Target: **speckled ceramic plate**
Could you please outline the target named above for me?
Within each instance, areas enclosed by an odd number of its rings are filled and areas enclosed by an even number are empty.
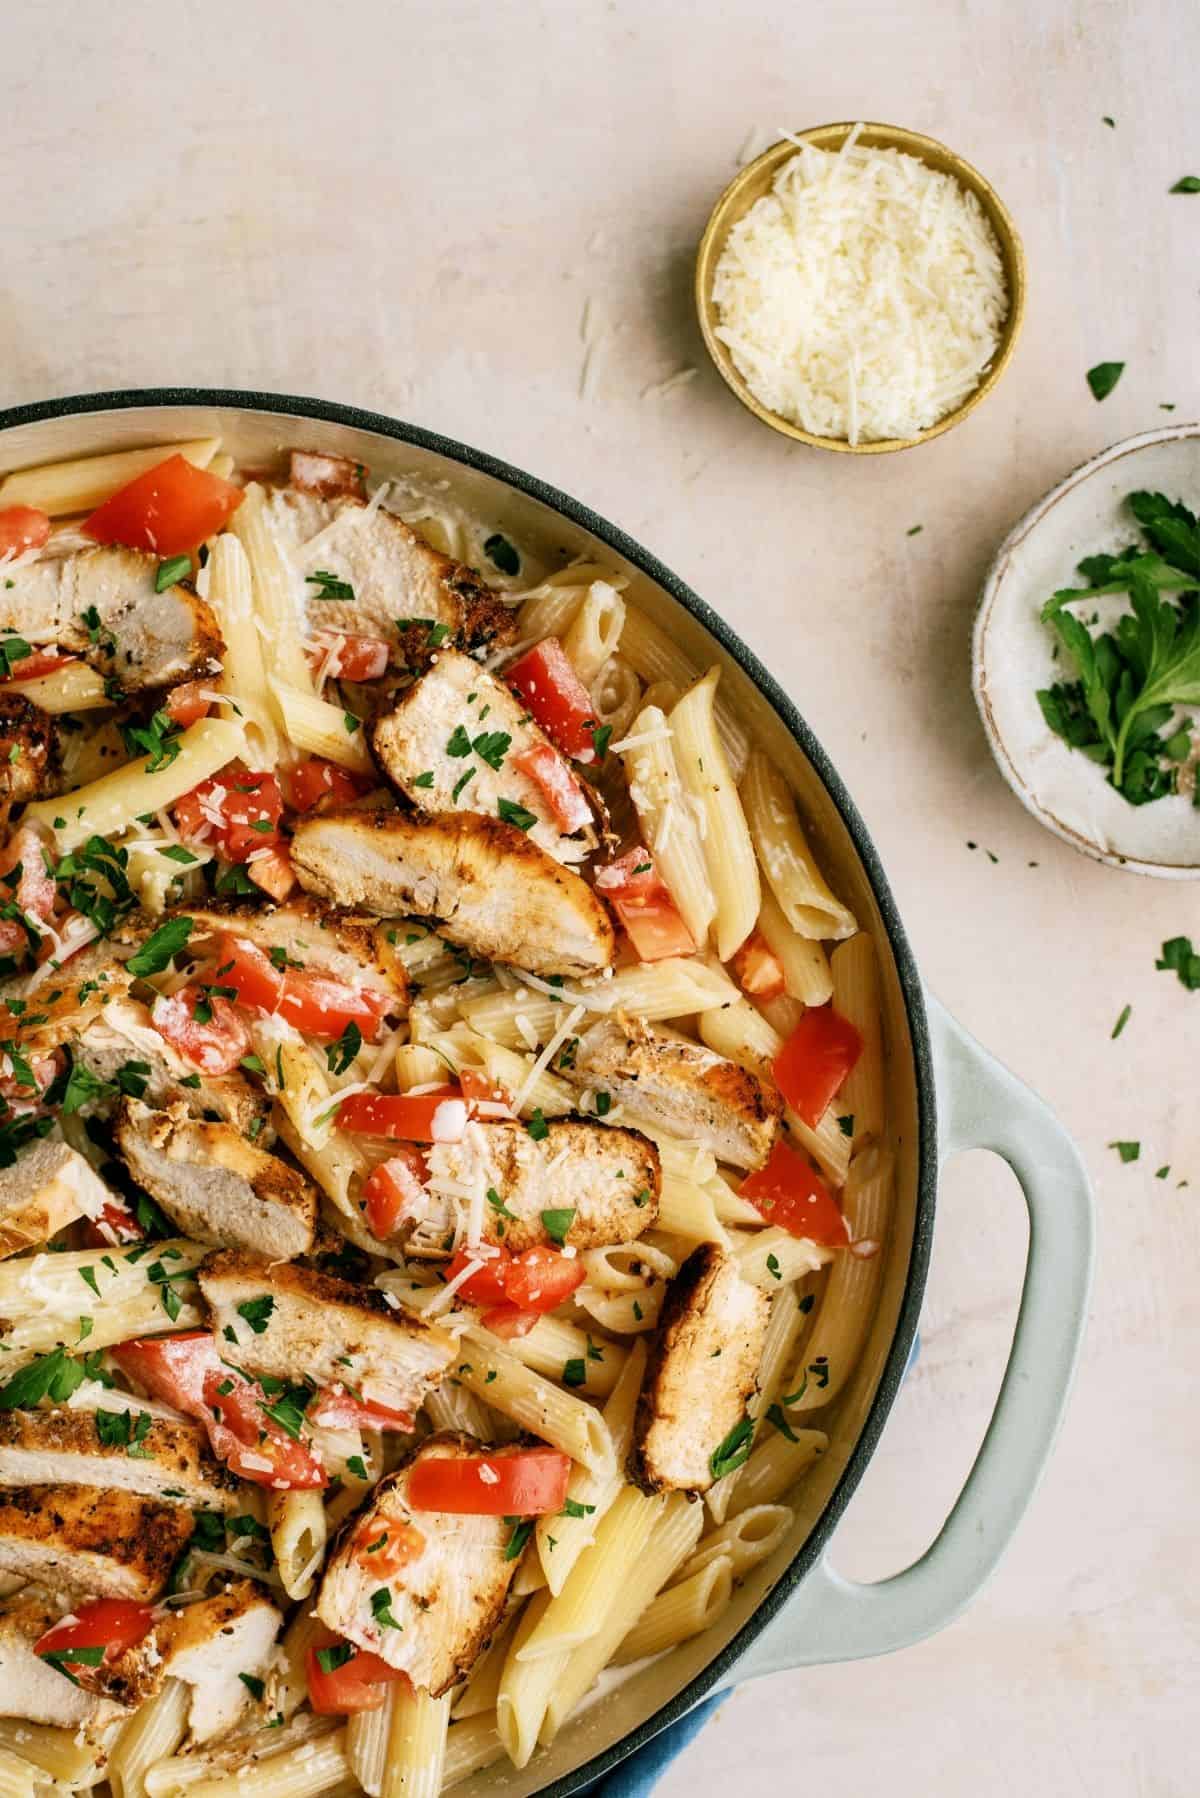
[[[1005,780],[1038,821],[1081,852],[1122,870],[1172,879],[1200,878],[1200,812],[1187,792],[1133,807],[1110,784],[1103,769],[1050,732],[1042,717],[1036,692],[1072,674],[1054,654],[1056,636],[1039,618],[1044,601],[1057,589],[1083,583],[1075,570],[1081,556],[1119,550],[1140,537],[1125,500],[1135,490],[1159,491],[1194,508],[1200,503],[1200,424],[1190,423],[1141,434],[1115,444],[1074,471],[1026,513],[1001,545],[984,584],[973,636],[973,687],[989,743]],[[1124,602],[1110,599],[1096,605],[1118,611]]]

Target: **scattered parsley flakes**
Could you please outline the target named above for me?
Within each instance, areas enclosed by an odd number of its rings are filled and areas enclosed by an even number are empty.
[[[265,1683],[260,1677],[240,1670],[238,1676],[239,1680],[244,1684],[256,1702],[261,1701],[265,1691]]]
[[[500,796],[497,800],[497,815],[501,821],[511,824],[523,831],[529,831],[537,822],[536,815],[525,807]]]
[[[1131,1016],[1132,1006],[1127,1003],[1120,1012],[1111,1032],[1111,1040],[1116,1040],[1122,1034]]]
[[[1165,1180],[1170,1175],[1170,1164],[1165,1164],[1156,1170],[1155,1174],[1155,1178],[1159,1180]]]
[[[563,1384],[570,1388],[583,1386],[586,1381],[586,1364],[583,1357],[572,1357],[565,1362],[562,1376]]]
[[[1108,1147],[1117,1151],[1123,1164],[1135,1163],[1140,1157],[1140,1142],[1116,1140],[1108,1143]]]
[[[541,1220],[550,1238],[560,1247],[564,1246],[569,1232],[576,1216],[576,1207],[542,1210]]]
[[[185,916],[171,919],[156,929],[146,941],[126,963],[127,972],[136,977],[143,978],[163,972],[175,956],[187,946],[194,924],[193,918]]]
[[[313,596],[317,601],[332,600],[353,600],[355,596],[353,586],[328,570],[317,570],[305,577],[306,584],[314,584],[320,590]]]
[[[1124,362],[1104,362],[1094,366],[1086,372],[1086,380],[1095,400],[1102,401],[1110,395],[1118,383],[1126,366]]]
[[[512,544],[500,533],[494,533],[484,541],[484,552],[499,571],[507,576],[514,577],[520,572],[520,556]]]
[[[401,1631],[402,1627],[396,1620],[391,1609],[391,1593],[389,1587],[383,1586],[372,1592],[370,1602],[373,1617],[382,1627]]]
[[[191,556],[186,554],[181,554],[159,562],[154,583],[156,593],[162,593],[191,574]]]
[[[432,768],[424,771],[413,779],[412,784],[415,788],[428,789],[433,788],[434,780],[434,773]]]
[[[714,1482],[744,1465],[749,1456],[754,1424],[747,1415],[738,1421],[710,1456],[710,1471]]]
[[[525,1126],[530,1137],[536,1141],[541,1141],[546,1139],[549,1133],[549,1127],[546,1121],[541,1108],[535,1109]]]
[[[1190,937],[1179,936],[1163,942],[1160,957],[1155,964],[1157,970],[1174,972],[1188,991],[1200,990],[1200,954],[1195,953]]]
[[[237,1312],[249,1326],[255,1335],[262,1335],[266,1330],[276,1302],[271,1294],[264,1294],[243,1302],[237,1306]]]
[[[1192,175],[1185,175],[1175,182],[1167,191],[1172,194],[1193,194],[1200,193],[1200,176]]]

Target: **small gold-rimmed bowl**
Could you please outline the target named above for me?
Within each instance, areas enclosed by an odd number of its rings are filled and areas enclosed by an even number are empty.
[[[979,382],[962,403],[931,426],[913,436],[850,443],[847,439],[816,435],[765,407],[753,394],[718,332],[719,317],[713,297],[714,274],[732,228],[771,188],[780,167],[796,154],[798,141],[829,151],[838,151],[854,124],[841,122],[800,131],[770,147],[735,175],[714,206],[701,240],[695,270],[695,303],[705,345],[719,373],[743,405],[764,423],[787,437],[820,449],[855,454],[880,454],[915,447],[944,433],[963,421],[995,387],[1010,361],[1023,320],[1026,284],[1024,251],[1013,219],[993,188],[976,169],[939,141],[900,127],[878,123],[863,124],[856,141],[864,147],[899,150],[956,179],[960,185],[976,195],[994,231],[1000,251],[1009,304],[997,347]]]

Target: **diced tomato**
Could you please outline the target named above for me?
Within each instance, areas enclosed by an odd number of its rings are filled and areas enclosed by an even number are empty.
[[[343,495],[365,497],[365,466],[349,458],[314,452],[293,450],[290,455],[289,481],[291,485],[301,490],[327,497]]]
[[[536,1245],[513,1257],[505,1276],[505,1289],[508,1300],[519,1307],[544,1312],[554,1310],[576,1291],[586,1278],[586,1272],[578,1257],[569,1257],[546,1245]]]
[[[104,1204],[98,1217],[85,1223],[83,1233],[85,1246],[108,1247],[116,1243],[129,1243],[142,1239],[145,1233],[137,1220],[120,1199],[111,1196]]]
[[[567,1455],[551,1448],[538,1447],[505,1453],[464,1457],[424,1457],[410,1467],[407,1495],[411,1509],[482,1515],[538,1516],[562,1510],[572,1461]]]
[[[211,843],[227,861],[244,864],[256,849],[277,847],[279,840],[278,826],[284,809],[281,788],[273,773],[252,772],[237,760],[174,802],[175,823],[186,840]]]
[[[172,688],[167,696],[164,708],[172,723],[182,728],[186,728],[208,715],[211,703],[206,694],[212,690],[202,682],[186,682]]]
[[[513,1113],[512,1098],[507,1089],[491,1080],[486,1074],[474,1068],[464,1067],[459,1074],[462,1093],[473,1116],[484,1117],[511,1117]]]
[[[550,744],[536,743],[513,758],[513,764],[538,787],[560,829],[568,833],[584,828],[592,821],[592,812],[581,784],[563,757]]]
[[[371,778],[358,775],[322,758],[311,757],[295,765],[285,777],[289,802],[294,810],[307,812],[324,799],[331,799],[337,804],[350,804],[371,788]]]
[[[404,1673],[392,1667],[372,1652],[352,1647],[329,1632],[322,1632],[322,1638],[307,1649],[306,1666],[310,1706],[318,1715],[354,1714],[381,1709],[386,1699],[386,1684],[407,1678]],[[320,1665],[322,1653],[333,1662],[328,1671]],[[341,1652],[350,1648],[349,1656],[342,1661]]]
[[[821,1179],[805,1159],[780,1136],[776,1139],[767,1163],[747,1178],[739,1188],[739,1194],[749,1200],[769,1224],[779,1226],[795,1236],[831,1246],[844,1246],[848,1240],[848,1232],[840,1209]]]
[[[539,726],[564,753],[586,763],[595,760],[593,735],[596,721],[591,699],[558,638],[551,636],[536,645],[506,671],[504,678],[521,698]]]
[[[423,1215],[427,1197],[424,1183],[428,1173],[424,1156],[416,1148],[402,1148],[399,1152],[374,1168],[363,1185],[362,1202],[368,1226],[374,1236],[381,1241],[387,1241],[402,1221]]]
[[[96,1665],[93,1654],[78,1659],[81,1651],[102,1649],[100,1664],[110,1663],[143,1640],[153,1626],[155,1615],[152,1606],[125,1599],[99,1598],[75,1606],[71,1614],[45,1632],[34,1644],[34,1654],[49,1661],[78,1684],[88,1685],[88,1673],[95,1673]]]
[[[266,953],[248,940],[222,933],[213,951],[217,983],[232,988],[243,1006],[281,1016],[303,1032],[327,1041],[339,1038],[351,1022],[356,1024],[365,1040],[374,1041],[384,1018],[396,1002],[390,994],[376,988],[358,988],[306,967],[276,967]]]
[[[263,1408],[270,1403],[261,1387],[222,1362],[212,1333],[199,1330],[166,1337],[133,1339],[111,1350],[120,1368],[156,1398],[205,1424],[214,1453],[243,1479],[276,1489],[317,1488],[327,1485],[327,1477],[304,1441],[294,1439]]]
[[[835,1011],[831,1003],[808,1009],[773,1061],[773,1075],[786,1101],[810,1127],[815,1127],[858,1060],[863,1045],[856,1027]]]
[[[121,488],[87,518],[81,528],[85,534],[102,544],[118,543],[168,557],[192,550],[222,528],[245,497],[241,487],[193,466],[177,453]]]
[[[315,1424],[334,1429],[351,1429],[364,1428],[381,1430],[412,1431],[415,1421],[414,1414],[355,1397],[339,1384],[320,1391],[308,1407],[305,1415]]]
[[[218,1076],[231,1072],[250,1050],[250,1036],[246,1024],[232,1004],[221,996],[206,992],[199,984],[189,983],[172,995],[158,995],[151,1008],[151,1022],[160,1035],[187,1061],[206,1075]]]
[[[247,864],[247,871],[254,883],[276,902],[281,902],[287,898],[296,884],[296,878],[288,845],[280,840],[269,848],[254,851]]]
[[[422,1555],[426,1547],[426,1538],[415,1525],[377,1513],[357,1527],[352,1544],[356,1561],[383,1578],[393,1575]]]
[[[51,526],[50,518],[45,512],[33,507],[17,505],[0,510],[0,556],[17,556],[28,550],[41,548],[49,538]]]
[[[505,1303],[483,1312],[480,1319],[482,1326],[504,1340],[514,1340],[529,1334],[536,1326],[543,1314],[538,1310],[524,1309],[516,1305]]]
[[[785,990],[785,979],[783,966],[757,928],[749,936],[735,954],[731,963],[732,972],[745,994],[757,1000],[766,1001],[779,997]]]
[[[669,890],[657,871],[650,852],[637,846],[622,857],[599,870],[595,880],[596,889],[609,901],[630,938],[636,953],[642,961],[653,961],[667,957],[694,953],[697,946],[676,906]]]
[[[0,685],[29,681],[56,672],[78,658],[60,654],[53,648],[33,649],[28,656],[20,657],[12,664],[12,672],[0,676]]]
[[[390,657],[390,646],[386,640],[366,635],[321,631],[305,644],[305,653],[314,674],[326,670],[329,678],[360,682],[378,679],[386,673]]]
[[[368,1093],[352,1094],[340,1103],[337,1118],[338,1127],[348,1131],[366,1135],[420,1143],[461,1141],[468,1119],[468,1109],[457,1086],[444,1086],[431,1093],[395,1095]]]

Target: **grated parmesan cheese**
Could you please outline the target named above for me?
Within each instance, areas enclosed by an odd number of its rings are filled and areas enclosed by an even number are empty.
[[[955,179],[900,151],[858,146],[858,126],[837,153],[804,144],[778,171],[771,190],[731,230],[712,283],[721,338],[754,395],[765,407],[813,434],[855,442],[914,437],[960,405],[978,384],[997,347],[1009,302],[995,234],[977,197]]]

